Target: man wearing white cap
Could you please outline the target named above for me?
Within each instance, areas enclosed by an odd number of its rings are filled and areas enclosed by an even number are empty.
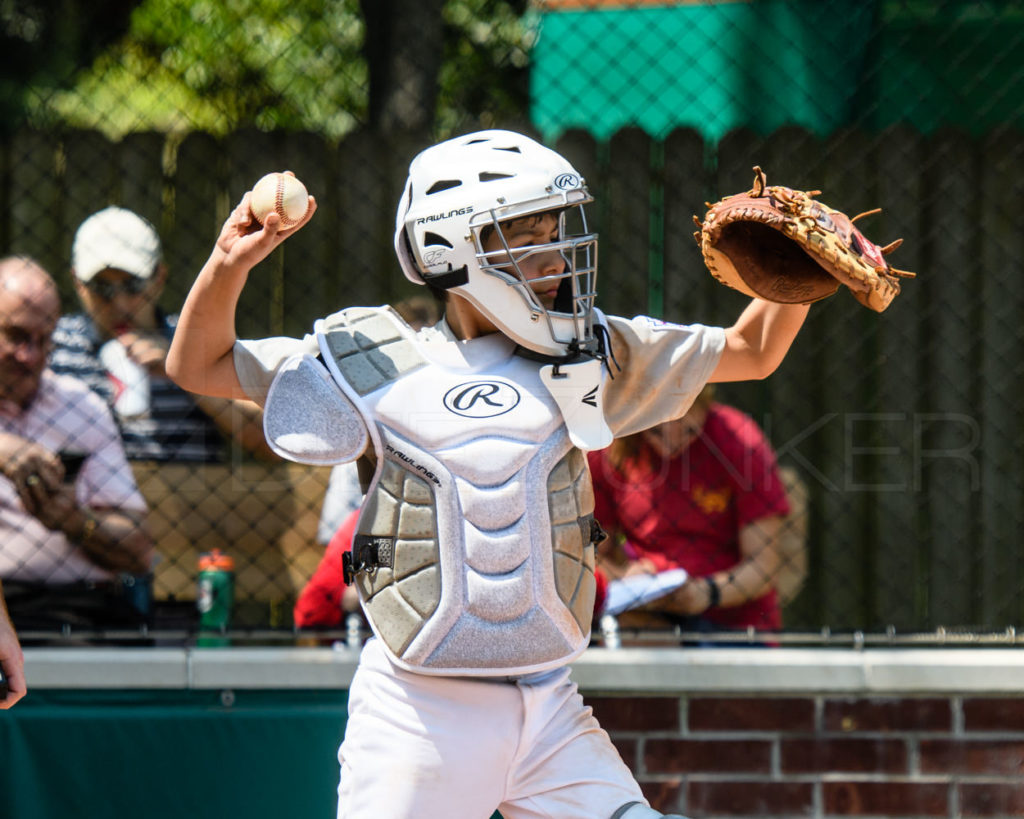
[[[62,317],[55,331],[51,367],[56,372],[78,376],[110,403],[120,426],[130,460],[218,461],[222,456],[224,434],[237,439],[245,449],[264,454],[268,451],[262,434],[260,409],[253,403],[193,396],[183,391],[165,376],[164,363],[177,318],[164,314],[156,304],[167,279],[160,240],[152,224],[128,209],[112,206],[88,217],[79,227],[72,246],[72,275],[84,312]]]

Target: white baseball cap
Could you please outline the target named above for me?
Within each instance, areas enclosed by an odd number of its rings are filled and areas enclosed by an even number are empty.
[[[115,206],[111,206],[88,217],[77,230],[72,247],[72,267],[77,278],[83,282],[89,282],[101,271],[108,268],[122,271],[142,279],[149,279],[155,272],[161,257],[161,243],[158,235],[151,223],[129,210]]]

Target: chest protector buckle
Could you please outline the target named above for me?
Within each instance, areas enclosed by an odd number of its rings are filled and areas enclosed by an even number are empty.
[[[356,574],[366,571],[372,572],[381,567],[393,568],[394,558],[394,538],[378,536],[357,534],[354,538],[351,551],[345,552],[342,557],[344,582],[348,585],[352,584]]]

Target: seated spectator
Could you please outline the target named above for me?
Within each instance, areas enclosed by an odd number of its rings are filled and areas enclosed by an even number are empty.
[[[779,566],[778,541],[781,524],[790,509],[772,450],[754,421],[736,409],[714,402],[712,388],[707,386],[690,410],[681,418],[616,441],[605,450],[588,454],[594,481],[597,518],[611,536],[599,547],[599,567],[612,580],[637,574],[652,574],[682,568],[688,574],[681,586],[620,616],[622,626],[681,625],[685,631],[715,631],[745,629],[776,630],[783,625],[774,582]]]
[[[24,656],[16,633],[7,611],[4,601],[2,586],[0,584],[0,670],[6,691],[0,701],[0,709],[8,709],[24,696],[27,690],[27,686],[24,671]]]
[[[339,528],[345,526],[353,512],[358,512],[363,500],[363,493],[356,462],[338,464],[331,469],[318,523],[317,539],[320,544],[328,545],[334,541]]]
[[[352,586],[347,586],[344,581],[343,555],[350,550],[358,519],[359,508],[350,511],[331,539],[313,575],[303,588],[294,606],[293,615],[295,627],[304,629],[340,627],[345,613],[358,612],[360,608],[357,590]]]
[[[59,293],[50,275],[29,258],[10,257],[0,261],[0,573],[10,617],[19,631],[58,628],[65,624],[90,629],[138,625],[145,616],[121,594],[120,576],[144,575],[150,571],[154,545],[141,524],[147,508],[137,488],[109,407],[80,380],[55,374],[46,367],[52,334],[60,313]]]
[[[270,454],[262,432],[262,414],[256,403],[195,396],[181,390],[165,375],[164,364],[177,317],[164,314],[157,304],[166,280],[160,241],[153,226],[134,212],[110,206],[86,219],[76,233],[72,248],[72,275],[84,312],[62,317],[55,330],[51,366],[54,372],[79,377],[112,406],[122,434],[127,455],[132,460],[189,461],[210,462],[222,460],[225,438],[235,438],[244,449],[265,457]]]

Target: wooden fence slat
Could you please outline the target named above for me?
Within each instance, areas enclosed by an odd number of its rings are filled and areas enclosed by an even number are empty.
[[[630,316],[648,313],[650,227],[651,139],[646,133],[637,129],[627,129],[615,133],[608,146],[608,175],[605,188],[595,193],[602,201],[600,208],[606,215],[602,228],[599,253],[603,291],[601,302],[607,312],[618,315]]]
[[[63,133],[63,149],[65,160],[62,191],[64,206],[61,212],[64,238],[61,244],[65,268],[69,265],[71,246],[74,234],[79,226],[87,217],[108,206],[119,204],[121,200],[121,175],[118,168],[118,147],[102,133],[83,130],[74,130]]]
[[[831,443],[843,468],[835,477],[842,486],[847,536],[859,546],[853,548],[862,586],[857,591],[855,620],[877,627],[889,624],[879,612],[878,601],[901,573],[892,564],[905,569],[906,553],[888,543],[885,532],[878,529],[874,506],[880,486],[877,472],[887,465],[890,417],[880,406],[875,375],[879,356],[878,334],[886,318],[866,309],[842,286],[834,299],[831,323],[822,350],[823,378],[832,394],[826,411],[835,412],[842,422],[831,425]],[[852,216],[879,206],[875,136],[853,128],[837,131],[824,141],[821,154],[833,160],[822,164],[817,189],[823,190],[819,200]],[[878,239],[872,223],[861,224],[866,232]]]
[[[394,247],[395,222],[397,207],[407,181],[409,166],[414,157],[431,144],[421,136],[412,136],[393,132],[378,148],[378,190],[373,193],[381,199],[379,234],[382,238],[376,249],[376,273],[374,277],[383,294],[375,303],[395,303],[411,295],[422,297],[428,293],[422,287],[409,282],[399,268]]]
[[[974,225],[981,233],[978,280],[981,322],[979,379],[983,387],[976,411],[984,433],[981,443],[981,485],[974,495],[979,496],[978,517],[973,523],[974,539],[963,546],[965,553],[977,561],[977,572],[971,592],[978,604],[978,621],[998,627],[1021,623],[1024,616],[1024,561],[1019,544],[1024,512],[1024,472],[1021,456],[1021,443],[1024,439],[1024,422],[1021,415],[1021,362],[1024,358],[1024,341],[1020,330],[1024,307],[1024,280],[1019,272],[1024,253],[1024,234],[1021,230],[1020,203],[1024,197],[1024,182],[1019,172],[1024,155],[1024,133],[1007,129],[982,141],[982,156],[986,159],[980,178],[980,197]]]
[[[334,150],[318,135],[306,133],[282,134],[281,154],[285,157],[282,170],[292,170],[316,199],[318,208],[312,220],[287,242],[285,249],[285,274],[283,282],[284,316],[282,330],[287,335],[298,336],[311,331],[314,320],[340,307],[337,284],[341,274],[341,249],[337,244],[339,214],[336,200],[328,194],[334,187]]]
[[[164,260],[168,270],[168,282],[160,299],[162,307],[172,313],[178,313],[182,300],[170,285],[171,268],[169,263],[167,238],[170,226],[165,190],[164,156],[167,143],[166,135],[154,132],[127,134],[116,147],[116,160],[117,172],[120,178],[120,193],[116,204],[130,210],[147,219],[153,224],[161,238]]]
[[[709,182],[704,165],[704,141],[694,129],[679,129],[669,134],[665,140],[662,174],[663,208],[662,240],[664,263],[664,299],[666,319],[683,323],[706,322],[711,314],[711,303],[724,289],[708,274],[697,243],[693,238],[693,215],[704,216],[703,204],[708,197]]]
[[[932,276],[926,264],[929,237],[921,206],[927,195],[929,176],[923,173],[925,150],[921,135],[900,125],[883,131],[877,138],[875,179],[876,203],[884,211],[863,226],[880,245],[901,237],[905,244],[889,259],[896,267],[919,272],[919,279],[905,281],[902,291],[876,323],[878,357],[875,370],[878,410],[892,419],[883,423],[888,436],[882,443],[899,451],[890,458],[879,461],[875,479],[880,488],[873,497],[877,532],[885,534],[877,564],[879,588],[878,605],[886,620],[900,630],[922,627],[926,621],[925,596],[916,592],[924,587],[927,550],[920,521],[924,496],[914,483],[918,452],[913,437],[915,419],[925,406],[924,394],[926,333],[923,322],[928,303],[926,280]]]
[[[229,206],[234,204],[224,189],[222,164],[223,148],[216,138],[208,134],[195,133],[187,135],[180,143],[173,146],[173,173],[169,182],[170,190],[169,211],[162,216],[165,260],[168,267],[168,281],[162,301],[163,307],[174,313],[179,311],[196,276],[212,250]]]
[[[821,419],[829,419],[820,429],[819,470],[828,477],[829,488],[821,487],[815,498],[827,527],[817,530],[825,564],[829,567],[822,579],[826,586],[823,596],[831,607],[830,622],[851,626],[869,621],[875,586],[873,567],[877,541],[872,530],[869,499],[873,489],[870,465],[875,423],[869,368],[863,365],[873,354],[870,343],[879,316],[868,312],[842,286],[834,296],[811,306],[817,348],[814,352],[813,377],[828,387],[820,398]],[[815,178],[802,180],[800,186],[822,191],[819,201],[853,215],[874,206],[871,184],[873,160],[870,139],[857,131],[840,131],[820,143],[806,143],[804,162],[817,168]],[[822,157],[832,157],[832,162],[822,162]],[[807,341],[798,337],[797,347]]]
[[[60,275],[67,265],[67,256],[62,252],[66,244],[70,248],[70,237],[66,236],[60,217],[61,203],[58,175],[59,139],[55,134],[25,129],[15,133],[9,142],[8,211],[10,245],[4,252],[27,255],[36,259],[56,278],[61,289],[62,300],[66,308],[75,303],[75,298],[67,276]]]
[[[167,139],[164,134],[153,132],[141,132],[127,135],[116,145],[117,172],[120,178],[120,192],[118,204],[150,220],[163,237],[166,226],[162,218],[166,211],[164,188],[165,183],[164,156]]]
[[[569,162],[583,177],[591,194],[595,197],[597,207],[591,206],[588,210],[588,219],[593,223],[593,227],[600,232],[602,228],[600,213],[602,201],[607,192],[604,187],[604,173],[600,163],[600,151],[597,142],[589,132],[577,129],[571,129],[563,133],[552,147],[569,161]]]
[[[939,131],[928,140],[924,168],[931,181],[930,195],[923,204],[934,232],[928,238],[930,262],[926,277],[915,283],[926,296],[928,306],[924,317],[928,331],[929,372],[928,395],[924,415],[918,427],[922,432],[921,466],[929,501],[930,543],[929,558],[930,618],[939,625],[946,622],[969,623],[973,620],[970,594],[962,580],[973,559],[967,545],[974,543],[973,483],[977,450],[972,440],[978,431],[976,380],[978,328],[975,324],[980,291],[971,284],[978,274],[976,181],[979,175],[974,141],[958,131]]]
[[[339,307],[354,305],[377,305],[390,302],[393,294],[406,289],[404,276],[398,266],[393,243],[396,209],[403,190],[409,163],[421,146],[393,145],[379,135],[365,130],[347,135],[337,148],[338,172],[334,192],[338,210],[336,225],[339,253],[333,274],[338,278]]]

